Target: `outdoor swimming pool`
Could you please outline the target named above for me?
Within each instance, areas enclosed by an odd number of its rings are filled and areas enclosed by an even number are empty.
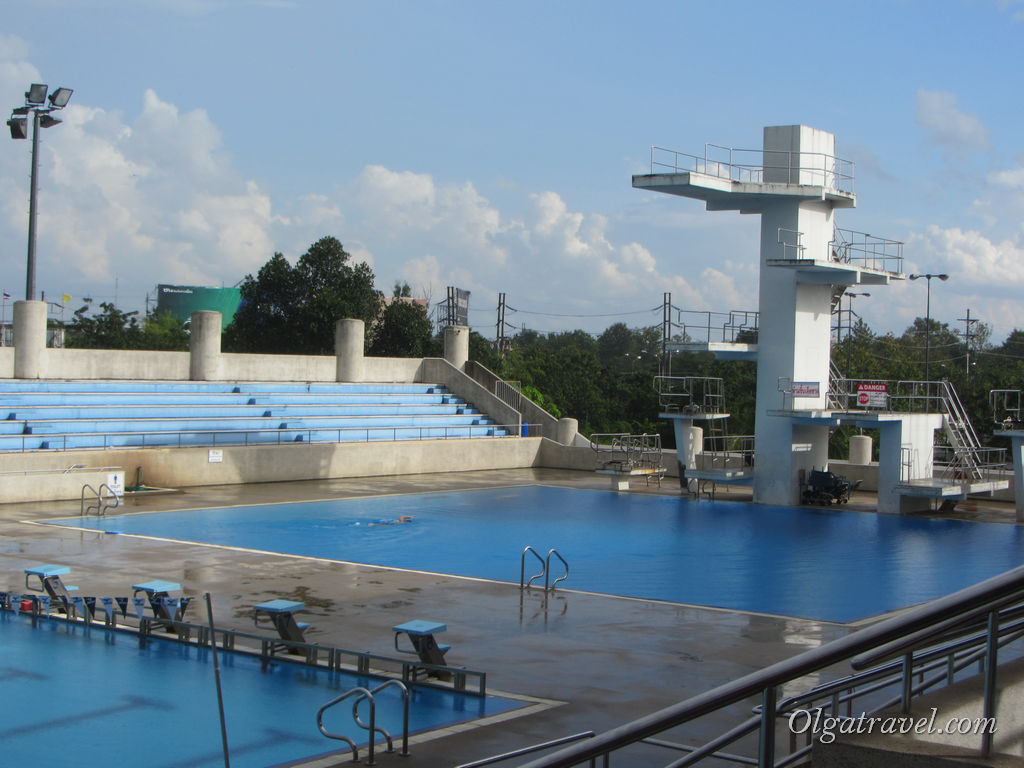
[[[519,487],[139,514],[49,522],[80,527],[519,583],[522,548],[530,545],[543,556],[553,547],[570,563],[570,578],[559,587],[619,595],[839,622],[856,620],[941,596],[1024,563],[1024,529],[1018,526],[854,512],[841,509],[790,508],[542,486]],[[405,515],[414,518],[409,524],[378,525]],[[537,570],[538,562],[527,563],[528,576]]]
[[[0,719],[4,724],[2,764],[38,768],[100,768],[128,761],[158,768],[224,765],[212,656],[209,650],[154,638],[141,650],[134,635],[43,619],[34,628],[29,618],[0,610],[0,632],[4,650],[0,665]],[[326,702],[357,685],[366,685],[368,679],[277,660],[264,670],[259,659],[221,651],[219,658],[231,765],[266,768],[345,749],[344,743],[327,739],[316,729],[316,711]],[[416,687],[410,707],[411,730],[427,730],[514,709],[522,703],[494,696],[483,698]],[[387,729],[401,746],[401,697],[393,686],[377,694],[377,724]],[[329,730],[365,744],[367,733],[354,726],[351,716],[351,704],[344,703],[329,711],[324,721]]]

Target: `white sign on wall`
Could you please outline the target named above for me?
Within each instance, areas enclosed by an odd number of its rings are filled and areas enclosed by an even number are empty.
[[[815,381],[803,382],[794,381],[792,384],[792,391],[791,393],[794,398],[798,397],[815,398],[820,396],[820,382]]]
[[[210,449],[208,453],[208,463],[223,463],[223,453],[222,449]]]

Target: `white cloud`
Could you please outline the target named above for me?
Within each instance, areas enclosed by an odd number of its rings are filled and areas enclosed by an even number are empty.
[[[963,112],[958,108],[956,96],[950,92],[940,91],[931,91],[922,89],[917,92],[915,121],[924,131],[926,139],[945,148],[955,154],[987,149],[989,144],[988,130],[982,121],[975,116]]]

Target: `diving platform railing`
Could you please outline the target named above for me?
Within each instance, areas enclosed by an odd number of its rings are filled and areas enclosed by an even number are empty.
[[[903,242],[878,237],[857,231],[835,227],[832,241],[829,245],[831,259],[843,263],[849,263],[868,268],[892,273],[901,274],[903,267]]]
[[[735,182],[752,184],[776,183],[819,186],[848,194],[854,194],[854,166],[852,162],[826,153],[732,148],[706,143],[703,156],[652,146],[650,154],[650,174],[697,173]]]
[[[758,330],[759,312],[751,310],[731,310],[727,312],[680,310],[672,308],[677,320],[670,322],[670,346],[706,343],[756,343]]]
[[[901,275],[903,266],[903,242],[887,239],[856,231],[835,227],[832,240],[828,242],[826,253],[808,253],[803,243],[804,232],[779,227],[777,237],[779,248],[779,258],[783,261],[799,261],[807,259],[834,262]]]
[[[695,764],[706,758],[717,758],[767,768],[804,764],[822,734],[803,721],[818,712],[836,726],[831,735],[844,732],[839,725],[864,717],[908,714],[920,696],[972,677],[964,671],[976,664],[981,666],[980,724],[978,754],[984,758],[994,752],[993,733],[998,713],[1000,658],[1014,660],[1022,655],[1016,646],[1011,657],[1004,649],[1024,636],[1024,566],[929,602],[805,652],[520,766],[524,768],[560,768],[587,763],[609,766],[613,753],[624,765],[637,763],[631,749],[639,745],[663,747],[673,752],[665,764],[674,768]],[[697,723],[701,717],[716,716],[716,729],[745,703],[753,704],[753,714],[701,745],[680,744],[678,730],[668,739],[660,737],[668,731]],[[834,681],[782,698],[781,694],[824,674],[836,675]],[[741,741],[755,755],[729,755],[722,750]],[[848,665],[858,673],[841,675],[836,665]],[[650,751],[644,751],[644,765],[652,765]],[[863,707],[863,713],[854,717],[854,706]],[[709,726],[698,724],[694,728],[706,733]],[[806,733],[802,746],[795,737]]]
[[[894,413],[941,413],[944,417],[944,431],[948,444],[937,444],[936,464],[941,467],[939,474],[941,478],[960,482],[983,481],[991,479],[995,473],[1005,468],[1005,449],[983,447],[954,386],[948,380],[932,381],[899,381],[835,379],[830,381],[828,397],[831,408],[844,412],[870,410]],[[858,401],[863,393],[863,402]]]

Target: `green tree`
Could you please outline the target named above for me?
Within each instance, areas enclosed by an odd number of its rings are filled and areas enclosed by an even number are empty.
[[[281,253],[276,253],[259,271],[256,277],[248,274],[241,285],[241,304],[225,334],[224,346],[229,351],[270,353],[317,354],[333,354],[336,321],[345,318],[362,319],[370,329],[381,314],[382,294],[375,289],[373,272],[366,263],[349,264],[351,257],[336,238],[328,236],[316,241],[300,258],[293,269]]]
[[[137,319],[138,311],[123,312],[110,302],[101,302],[99,306],[102,311],[98,314],[90,315],[92,300],[87,298],[84,305],[74,312],[74,318],[65,328],[65,346],[75,348],[110,349],[139,349],[143,347],[143,333]]]
[[[173,314],[165,312],[159,312],[150,315],[145,318],[142,325],[142,343],[141,348],[152,350],[183,351],[188,350],[189,346],[190,334],[186,323]]]
[[[373,341],[370,347],[370,354],[378,356],[399,357],[419,357],[430,356],[434,351],[434,342],[432,325],[427,315],[426,307],[421,304],[408,300],[396,293],[391,302],[387,304],[373,333]]]

